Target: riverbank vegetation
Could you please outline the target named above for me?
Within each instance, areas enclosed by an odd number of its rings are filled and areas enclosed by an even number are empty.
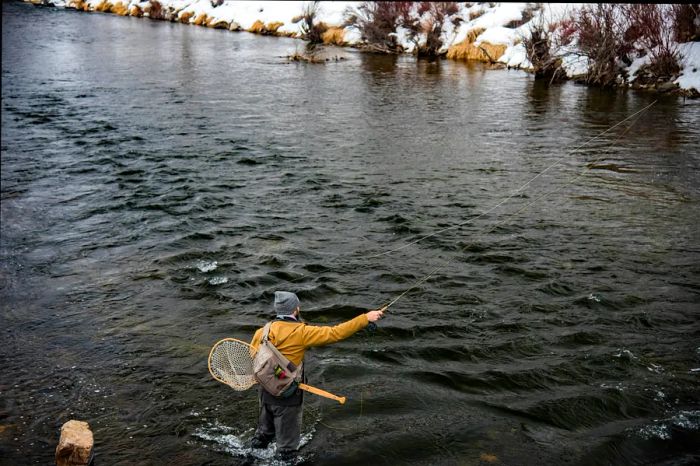
[[[588,84],[605,87],[632,84],[636,87],[667,83],[677,77],[682,70],[680,46],[676,38],[697,36],[697,31],[689,29],[686,14],[688,10],[685,5],[633,4],[592,4],[584,6],[573,14],[547,26],[543,21],[531,24],[529,34],[524,40],[527,56],[537,77],[553,80],[560,79],[566,75],[563,69],[564,59],[568,56],[583,57],[588,65],[584,73],[579,78]]]
[[[300,38],[312,45],[351,46],[368,52],[394,54],[407,53],[432,59],[477,60],[497,66],[527,70],[550,82],[571,79],[594,86],[621,87],[677,92],[700,98],[700,4],[569,4],[438,2],[279,2],[273,3],[212,0],[28,0],[34,2],[87,11],[98,11],[252,33]],[[314,62],[313,54],[296,54],[301,61]]]

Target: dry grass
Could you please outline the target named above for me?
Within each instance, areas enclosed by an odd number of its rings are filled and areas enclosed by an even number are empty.
[[[324,44],[336,45],[341,46],[345,44],[344,36],[345,32],[344,28],[340,27],[330,27],[321,36]]]
[[[477,28],[469,31],[465,40],[458,44],[449,47],[447,54],[447,59],[462,60],[472,60],[490,63],[496,62],[504,53],[508,46],[501,44],[492,44],[485,41],[477,45],[473,44],[476,39],[485,29]]]
[[[209,20],[208,16],[204,13],[203,13],[196,17],[192,23],[193,24],[199,26],[204,25],[206,26]]]
[[[467,60],[474,59],[478,53],[478,49],[471,43],[466,38],[464,41],[458,44],[449,47],[446,56],[448,59],[459,60]]]
[[[126,5],[121,2],[117,2],[110,8],[110,12],[114,14],[116,14],[120,16],[126,16],[129,14],[129,10],[127,5]]]
[[[108,12],[110,9],[112,5],[111,3],[105,0],[104,0],[95,6],[94,11],[104,12]]]
[[[142,17],[143,15],[143,11],[137,5],[133,5],[129,10],[129,16],[136,17]]]
[[[83,10],[84,8],[84,2],[81,0],[71,0],[65,5],[69,8],[73,8],[77,10]]]
[[[465,41],[449,48],[447,54],[447,58],[457,60],[471,60],[492,63],[497,61],[503,54],[507,48],[507,46],[502,44],[493,44],[486,42],[476,45]]]
[[[185,24],[189,24],[191,19],[195,12],[189,11],[188,12],[184,12],[180,14],[179,19],[180,22]]]
[[[259,20],[256,20],[253,24],[248,30],[249,32],[256,33],[262,33],[265,28],[265,26],[263,22]]]
[[[266,25],[260,20],[256,20],[253,24],[247,31],[250,32],[265,35],[289,35],[286,33],[278,33],[277,30],[285,24],[282,22],[271,22]]]
[[[285,24],[282,22],[272,22],[267,24],[266,29],[264,33],[269,34],[276,34],[278,29]]]
[[[483,53],[486,56],[487,60],[483,60],[493,63],[497,62],[503,55],[508,47],[507,45],[501,44],[492,44],[488,42],[483,42],[477,46]]]

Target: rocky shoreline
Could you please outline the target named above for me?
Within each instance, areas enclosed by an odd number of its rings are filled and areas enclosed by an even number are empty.
[[[115,0],[22,0],[35,5],[60,7],[79,11],[108,13],[120,16],[139,17],[226,30],[307,40],[308,32],[303,29],[304,9],[313,2],[243,2],[216,0]],[[527,22],[533,15],[531,4],[466,4],[458,12],[461,23],[446,24],[442,32],[445,40],[438,56],[449,59],[487,63],[493,68],[519,69],[532,72],[532,66],[527,59],[521,37]],[[370,52],[378,51],[365,42],[361,34],[346,23],[346,12],[349,7],[356,7],[362,2],[315,2],[317,9],[316,19],[320,26],[318,42],[327,45],[350,47]],[[685,74],[693,74],[681,84],[679,79],[668,80],[638,79],[617,83],[616,88],[678,95],[693,98],[700,98],[700,71],[700,42],[680,44],[686,63]],[[406,38],[406,32],[397,28],[397,42],[402,53],[415,53],[422,37]],[[585,85],[586,67],[578,60],[567,64],[567,79]],[[316,63],[328,61],[296,53],[289,60]]]

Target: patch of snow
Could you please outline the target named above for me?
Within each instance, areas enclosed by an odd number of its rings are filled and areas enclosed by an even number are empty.
[[[471,23],[470,28],[482,28],[487,29],[495,27],[504,26],[512,21],[518,21],[522,19],[522,11],[527,7],[527,3],[501,3],[496,6],[487,10],[483,15],[470,22]]]
[[[573,54],[565,54],[562,58],[562,66],[567,74],[568,78],[585,75],[587,73],[589,66],[589,61],[587,57],[577,55]]]
[[[514,29],[501,26],[497,26],[489,29],[480,34],[475,42],[476,45],[482,42],[488,42],[492,44],[497,44],[514,45],[520,38],[519,33]]]
[[[700,42],[691,42],[678,45],[683,58],[682,61],[683,70],[679,78],[674,81],[680,88],[688,90],[693,88],[700,93]]]
[[[515,45],[511,46],[506,49],[503,55],[498,61],[504,63],[510,67],[514,67],[524,69],[531,69],[532,65],[527,58],[525,47],[522,43]]]
[[[461,23],[455,34],[454,43],[459,43],[464,41],[470,31],[477,28],[486,29],[497,27],[502,27],[512,21],[522,20],[522,12],[526,7],[527,3],[503,3],[495,7],[486,9],[481,5],[476,5],[467,9],[463,10],[462,15],[466,20],[470,15],[479,11],[485,11],[482,15],[472,20]]]
[[[646,56],[635,59],[632,63],[627,69],[629,79],[630,83],[636,79],[635,75],[641,67],[650,63],[650,58],[648,54]]]

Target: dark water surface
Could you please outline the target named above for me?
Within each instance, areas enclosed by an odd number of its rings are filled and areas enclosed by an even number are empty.
[[[700,102],[663,97],[626,134],[627,123],[572,153],[574,148],[654,101],[655,95],[595,91],[571,83],[546,89],[522,71],[490,70],[449,61],[437,63],[336,51],[347,59],[316,66],[284,63],[300,42],[160,22],[3,3],[2,12],[2,173],[0,455],[3,464],[51,464],[60,426],[71,417],[88,421],[95,431],[97,465],[242,464],[257,416],[255,392],[235,392],[211,379],[205,362],[211,345],[223,336],[246,339],[269,318],[275,289],[298,292],[306,320],[317,324],[337,323],[391,300],[441,264],[438,273],[396,303],[374,334],[364,331],[340,344],[308,352],[310,383],[350,398],[344,407],[322,398],[306,397],[303,457],[317,464],[484,464],[497,458],[498,464],[690,464],[700,461],[700,232]],[[501,206],[478,218],[559,159],[558,163]],[[447,227],[456,227],[388,255],[378,255]],[[254,453],[253,463],[268,463],[272,450]]]

